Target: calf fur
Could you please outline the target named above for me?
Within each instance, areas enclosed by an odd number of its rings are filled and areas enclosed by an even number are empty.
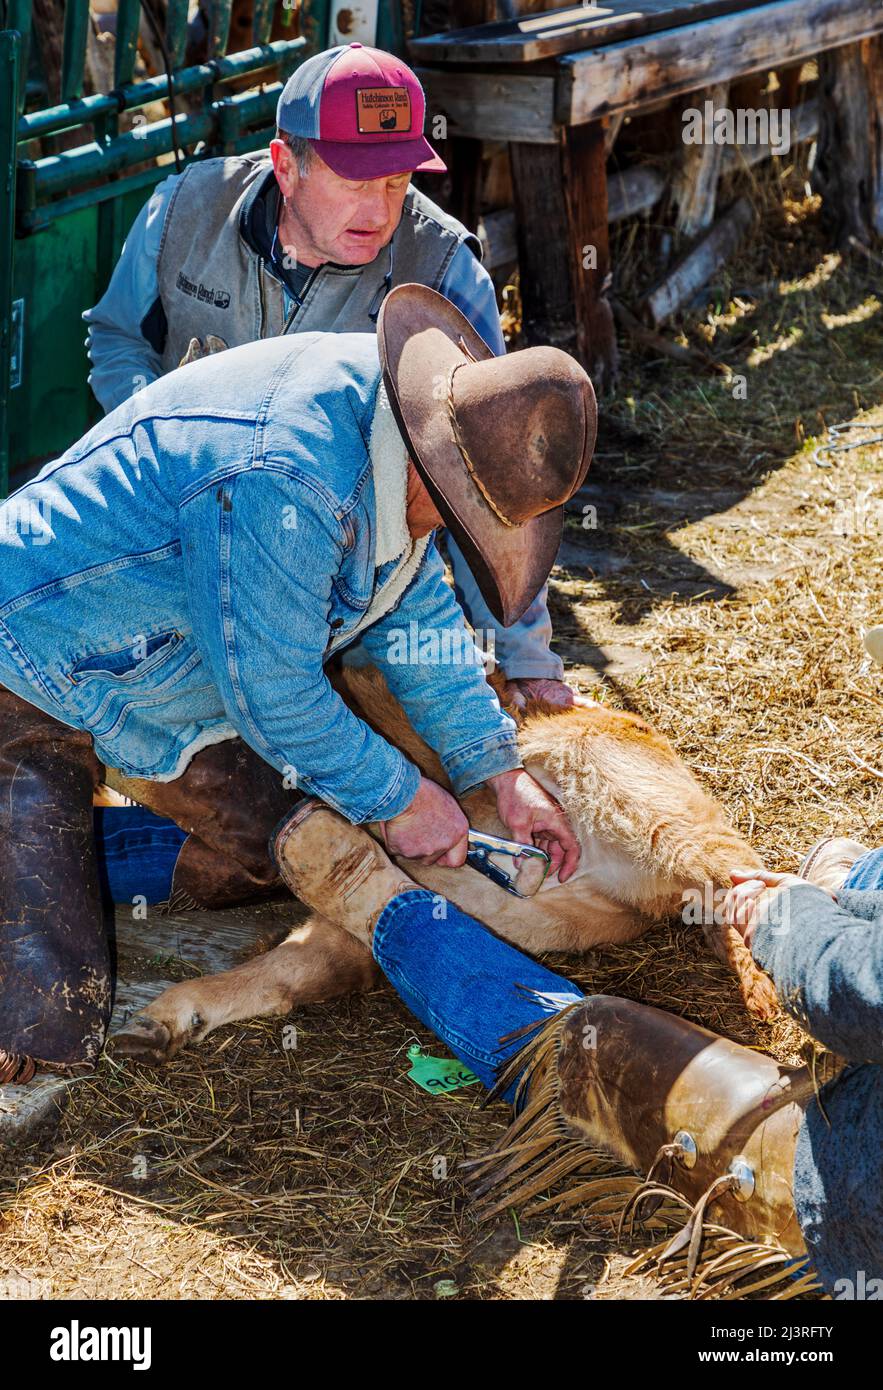
[[[667,741],[639,717],[596,704],[563,710],[536,701],[516,710],[503,684],[498,684],[501,700],[519,724],[519,741],[526,768],[565,806],[583,846],[579,867],[566,885],[548,879],[536,897],[520,900],[472,870],[425,867],[403,859],[401,865],[421,885],[444,896],[526,952],[579,951],[638,938],[652,922],[681,913],[686,891],[729,887],[731,866],[759,866],[762,861],[728,822],[718,804],[706,794]],[[172,1058],[185,1042],[200,1040],[219,1025],[251,1017],[285,1014],[300,1003],[321,1001],[376,986],[382,978],[366,947],[326,919],[314,913],[279,946],[227,972],[171,986],[114,1037],[115,1050],[154,1063]],[[377,670],[346,669],[336,678],[339,691],[364,720],[403,750],[427,776],[449,787],[437,757],[416,734]],[[747,1010],[758,1018],[770,1019],[778,1009],[773,983],[759,970],[737,932],[713,921],[702,925],[708,946],[734,971]],[[471,824],[481,830],[506,835],[490,791],[478,789],[460,802]]]

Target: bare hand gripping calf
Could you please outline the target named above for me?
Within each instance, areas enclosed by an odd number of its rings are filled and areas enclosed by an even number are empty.
[[[0,888],[0,1038],[4,1074],[25,1078],[36,1062],[51,1067],[95,1064],[111,1005],[108,955],[91,838],[91,792],[102,778],[173,820],[189,835],[176,868],[173,896],[192,905],[259,895],[280,885],[267,840],[305,792],[320,796],[352,822],[379,822],[391,849],[430,864],[463,864],[467,824],[455,797],[486,785],[509,834],[546,848],[562,883],[572,874],[580,849],[565,813],[523,768],[514,723],[502,710],[480,663],[389,662],[390,635],[410,625],[469,640],[431,535],[446,524],[466,555],[499,622],[514,623],[545,582],[561,540],[563,506],[585,479],[595,439],[596,401],[586,373],[564,353],[544,347],[496,358],[457,308],[429,288],[408,284],[390,292],[374,334],[308,334],[253,343],[195,361],[152,384],[116,411],[0,508],[0,681],[0,800],[7,818]],[[438,756],[454,795],[432,781],[343,702],[325,672],[330,660],[358,643],[379,666],[415,729]],[[52,544],[30,545],[9,522],[23,505],[42,517]],[[227,410],[231,380],[236,380],[237,414]]]

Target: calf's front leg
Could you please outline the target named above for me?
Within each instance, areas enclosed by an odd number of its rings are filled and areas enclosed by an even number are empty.
[[[285,941],[271,950],[229,970],[171,986],[109,1039],[108,1048],[115,1055],[155,1064],[171,1060],[185,1043],[201,1040],[222,1024],[254,1017],[283,1015],[299,1004],[320,1002],[345,994],[368,991],[383,979],[367,948],[348,933],[316,914],[305,923],[295,929]]]

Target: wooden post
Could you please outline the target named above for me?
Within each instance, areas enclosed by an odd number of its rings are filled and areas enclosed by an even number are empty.
[[[568,215],[568,241],[573,250],[571,261],[577,339],[575,352],[600,392],[613,387],[618,368],[616,333],[609,296],[612,278],[609,243],[605,124],[599,121],[565,129],[563,147],[564,188]]]
[[[480,214],[482,178],[482,141],[473,138],[453,136],[447,142],[445,156],[449,171],[451,193],[447,204],[449,212],[473,232],[477,230]]]
[[[581,361],[599,392],[612,388],[618,365],[615,328],[609,298],[610,270],[604,124],[600,121],[563,129],[559,145],[510,144],[516,216],[524,332],[528,345],[549,344],[570,352]]]
[[[682,144],[678,167],[673,181],[672,200],[677,207],[676,228],[681,236],[691,239],[708,229],[714,221],[718,184],[725,146],[713,143],[713,114],[727,105],[730,84],[724,82],[693,92],[682,104],[682,110],[695,109],[701,113],[703,134],[707,143],[687,143],[684,139],[686,128],[683,122],[679,133]],[[705,122],[706,102],[710,103],[712,122]]]
[[[866,245],[883,232],[883,57],[883,41],[879,35],[825,52],[819,56],[819,130],[818,151],[812,183],[822,195],[824,212],[838,246],[846,246],[852,237]]]
[[[659,281],[646,292],[640,306],[646,319],[657,327],[677,311],[698,291],[709,282],[714,273],[726,260],[750,227],[753,219],[753,209],[747,198],[741,197],[713,225],[711,229],[698,241],[665,278]]]

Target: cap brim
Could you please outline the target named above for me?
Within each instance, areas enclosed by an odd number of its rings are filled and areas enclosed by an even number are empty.
[[[412,172],[428,172],[445,173],[447,167],[423,135],[411,140],[396,140],[349,142],[311,139],[309,143],[325,164],[341,177],[350,180],[367,180]]]
[[[482,361],[495,355],[457,308],[443,296],[423,285],[407,284],[395,288],[385,299],[378,321],[378,337],[385,384],[397,423],[431,498],[464,555],[483,596],[496,619],[507,627],[518,621],[544,585],[555,562],[563,531],[564,508],[555,508],[521,526],[509,526],[494,513],[477,488],[454,441],[447,412],[446,394],[438,389],[452,367],[472,357]]]

